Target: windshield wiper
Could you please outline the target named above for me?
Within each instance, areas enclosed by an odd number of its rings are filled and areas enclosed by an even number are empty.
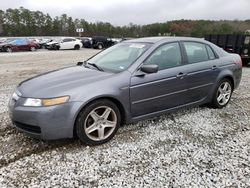
[[[104,70],[94,63],[88,63],[85,65],[90,65],[94,67],[100,71],[102,71],[103,73]]]

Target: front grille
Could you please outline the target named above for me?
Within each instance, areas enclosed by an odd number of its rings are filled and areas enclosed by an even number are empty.
[[[28,132],[40,134],[41,132],[41,128],[37,126],[30,125],[18,122],[15,121],[14,123],[16,126],[17,127],[25,131],[29,131]]]

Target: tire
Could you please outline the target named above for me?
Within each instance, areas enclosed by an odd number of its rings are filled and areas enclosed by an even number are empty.
[[[226,106],[229,102],[231,98],[233,90],[233,85],[230,79],[225,78],[221,80],[217,85],[213,95],[212,101],[210,105],[213,108],[222,108]]]
[[[6,49],[6,53],[7,52],[11,53],[12,51],[11,47],[7,47]]]
[[[74,48],[74,50],[79,50],[80,48],[80,46],[79,45],[75,45]]]
[[[36,48],[34,47],[30,47],[30,51],[36,51]]]
[[[56,45],[55,50],[59,50],[60,48],[61,47],[57,46]]]
[[[102,44],[98,44],[97,47],[97,48],[101,50],[102,48],[103,50],[103,45]]]
[[[120,112],[118,108],[114,103],[109,100],[98,100],[93,102],[88,105],[80,112],[76,121],[76,133],[78,137],[83,143],[94,146],[95,145],[99,145],[104,143],[107,142],[113,138],[119,127],[121,122],[121,117]]]

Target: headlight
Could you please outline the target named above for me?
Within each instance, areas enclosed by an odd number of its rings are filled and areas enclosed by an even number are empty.
[[[37,107],[42,106],[42,100],[41,99],[27,98],[24,103],[24,106],[32,106]]]
[[[64,96],[62,97],[53,98],[47,99],[42,99],[28,98],[26,99],[23,105],[26,106],[38,107],[45,106],[50,106],[62,104],[68,102],[69,98],[69,96]]]

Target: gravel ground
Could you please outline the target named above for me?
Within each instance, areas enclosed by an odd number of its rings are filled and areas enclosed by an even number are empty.
[[[103,145],[94,147],[88,147],[73,139],[45,142],[33,139],[11,128],[7,112],[7,101],[15,86],[22,80],[40,73],[62,67],[73,65],[78,61],[83,60],[97,52],[96,50],[85,49],[78,51],[61,51],[51,52],[43,51],[32,53],[24,52],[9,54],[4,53],[0,54],[0,157],[0,187],[112,187],[250,187],[250,78],[250,68],[244,68],[242,81],[239,89],[234,92],[230,104],[224,109],[212,109],[205,107],[199,107],[180,111],[153,119],[123,126],[112,141]]]

